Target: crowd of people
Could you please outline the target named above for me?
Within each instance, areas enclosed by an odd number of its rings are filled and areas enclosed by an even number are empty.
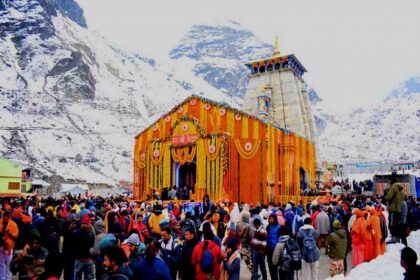
[[[190,202],[177,200],[176,195],[168,194],[169,200],[130,201],[123,197],[73,197],[69,195],[60,199],[33,197],[22,199],[5,199],[1,200],[0,239],[0,279],[10,280],[12,274],[17,274],[20,279],[58,279],[62,276],[65,280],[94,279],[115,279],[119,280],[142,279],[212,279],[231,280],[240,279],[241,263],[245,265],[252,279],[300,279],[317,280],[319,261],[322,254],[328,255],[330,262],[329,276],[346,273],[349,269],[347,254],[352,254],[352,268],[385,253],[388,234],[388,242],[402,242],[407,246],[407,231],[418,229],[420,224],[420,205],[415,199],[404,197],[401,186],[396,182],[384,197],[358,195],[333,197],[328,204],[315,200],[308,205],[288,203],[251,204],[222,201],[213,202],[208,195],[191,209],[183,207]],[[405,279],[415,279],[419,269],[413,261],[413,250],[407,247],[401,252],[401,264],[406,270]]]

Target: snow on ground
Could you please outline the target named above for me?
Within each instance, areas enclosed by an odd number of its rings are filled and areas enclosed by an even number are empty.
[[[373,279],[388,280],[403,279],[404,269],[400,265],[400,253],[404,246],[405,245],[399,244],[391,244],[387,245],[387,249],[386,254],[375,259],[368,263],[364,263],[352,269],[346,277],[342,275],[336,276],[332,278],[327,278],[327,280],[338,280],[342,279],[349,280],[364,280]],[[417,252],[418,259],[418,264],[420,264],[420,231],[418,230],[411,233],[408,239],[408,246]]]

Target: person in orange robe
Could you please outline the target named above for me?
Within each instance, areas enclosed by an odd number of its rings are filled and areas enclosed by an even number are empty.
[[[380,220],[379,216],[377,212],[373,207],[370,211],[371,216],[370,214],[369,221],[372,229],[372,233],[373,253],[373,258],[376,258],[381,252],[381,247],[380,243],[382,236],[380,225]]]
[[[357,208],[352,211],[356,215],[356,219],[353,224],[350,232],[352,240],[352,266],[355,267],[364,261],[365,239],[366,225],[366,221],[364,217],[364,212]]]
[[[364,215],[366,222],[366,229],[364,233],[365,246],[364,251],[364,261],[369,261],[373,259],[373,246],[372,227],[368,216],[371,209],[368,205],[365,210],[366,210]]]

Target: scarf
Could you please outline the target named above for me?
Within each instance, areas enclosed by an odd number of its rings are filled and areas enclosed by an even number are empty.
[[[225,270],[223,262],[221,264],[220,280],[227,280],[229,279],[229,275],[227,271]],[[228,261],[229,265],[232,265],[233,261],[237,258],[240,258],[239,252],[237,250],[230,256]]]

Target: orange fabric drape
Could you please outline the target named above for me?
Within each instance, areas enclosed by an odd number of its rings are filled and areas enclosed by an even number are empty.
[[[192,162],[194,159],[196,151],[196,145],[192,146],[188,146],[180,148],[172,148],[171,152],[172,154],[172,158],[181,165],[183,165],[188,162]]]

